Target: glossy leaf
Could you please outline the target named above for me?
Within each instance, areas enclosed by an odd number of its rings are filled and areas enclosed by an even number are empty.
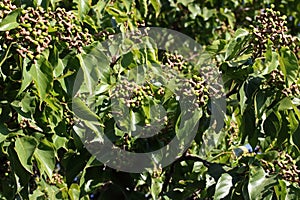
[[[46,174],[49,176],[47,177],[52,177],[52,173],[54,169],[55,165],[55,160],[54,149],[51,145],[51,143],[45,140],[44,140],[42,141],[41,141],[34,153],[34,156],[37,161],[39,168],[41,171],[41,173],[46,172]]]
[[[92,121],[92,122],[97,121],[99,117],[81,100],[78,98],[74,98],[73,101],[73,112],[80,118],[85,120]]]
[[[78,54],[77,57],[79,60],[81,67],[82,72],[83,73],[79,74],[84,76],[84,83],[83,83],[86,87],[88,92],[91,94],[93,94],[94,90],[94,85],[95,81],[93,79],[92,72],[93,70],[96,66],[96,60],[92,57],[85,55]]]
[[[214,195],[214,199],[220,199],[224,198],[229,194],[230,190],[233,185],[232,182],[232,178],[229,174],[225,173],[223,174],[222,174],[218,181],[216,185],[216,191]]]
[[[90,0],[74,0],[74,1],[77,5],[78,12],[80,19],[84,19],[86,14],[88,13],[91,7],[91,5],[92,1]]]
[[[294,53],[291,51],[286,47],[282,47],[280,51],[280,58],[279,56],[280,67],[284,75],[285,80],[288,87],[290,87],[292,83],[296,82],[298,80],[299,74],[299,68],[298,61]]]
[[[53,74],[52,69],[50,65],[46,60],[42,59],[41,58],[38,62],[32,65],[29,72],[32,77],[35,84],[40,97],[42,101],[46,98],[52,86],[53,76]]]
[[[8,129],[4,124],[0,124],[0,143],[1,143],[6,140],[6,138],[10,131]]]
[[[21,163],[23,166],[27,171],[32,173],[32,157],[38,144],[35,138],[28,136],[25,137],[17,138],[15,144],[15,150]]]
[[[267,178],[267,177],[265,172],[263,168],[258,166],[251,166],[250,171],[250,176],[248,186],[249,195],[250,199],[260,199],[274,186],[272,185],[276,183],[276,180],[273,178],[275,177]]]
[[[72,184],[70,187],[70,188],[68,192],[69,196],[71,200],[75,200],[79,199],[80,195],[80,189],[78,185],[79,184]]]
[[[156,15],[156,17],[159,15],[161,7],[161,3],[160,0],[150,0],[151,4],[153,7],[155,11]]]
[[[6,31],[14,29],[18,27],[19,25],[18,21],[17,23],[17,18],[19,14],[19,10],[18,9],[12,12],[3,19],[0,23],[0,31]]]
[[[233,39],[232,39],[228,45],[228,47],[226,51],[225,58],[226,60],[230,60],[231,59],[238,54],[241,50],[246,41],[247,37],[249,34],[249,32],[247,30],[243,29],[238,29],[235,34]]]

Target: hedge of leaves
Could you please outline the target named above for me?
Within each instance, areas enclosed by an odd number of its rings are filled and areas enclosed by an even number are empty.
[[[140,0],[136,1],[122,0],[113,1],[95,0],[75,0],[71,1],[57,0],[1,0],[0,5],[0,146],[0,199],[7,199],[274,199],[297,199],[300,195],[300,164],[299,159],[300,149],[300,110],[299,54],[300,15],[300,2],[287,0],[283,1],[264,0],[256,1],[251,0],[235,1],[205,0],[200,1],[192,0]],[[217,133],[207,127],[210,117],[207,85],[197,70],[197,66],[193,66],[181,55],[168,52],[134,51],[120,58],[97,60],[104,67],[99,69],[104,71],[108,68],[121,71],[138,66],[140,60],[162,65],[183,74],[188,78],[184,84],[186,94],[196,95],[199,107],[203,112],[199,118],[200,124],[196,137],[187,151],[168,167],[153,169],[141,174],[120,172],[105,166],[87,151],[80,138],[80,131],[73,127],[83,119],[75,115],[72,109],[73,87],[77,72],[82,69],[89,73],[98,55],[97,48],[99,44],[117,33],[123,33],[147,26],[164,27],[178,31],[191,37],[204,47],[222,75],[226,94],[226,113],[224,113],[224,127]],[[114,95],[123,100],[127,108],[143,116],[141,121],[147,125],[150,119],[144,110],[150,110],[151,103],[166,100],[164,106],[169,112],[166,117],[157,119],[157,123],[163,124],[166,128],[158,135],[147,141],[138,141],[126,133],[110,133],[113,142],[120,147],[130,151],[143,152],[161,148],[173,137],[176,126],[176,103],[173,97],[167,96],[166,88],[149,83],[140,86],[125,81]],[[113,84],[112,79],[113,74],[107,74],[98,85],[105,88],[99,100],[99,108],[105,107],[111,97],[107,85]],[[100,109],[98,113],[104,126],[113,128],[113,122],[110,116]],[[207,146],[206,142],[210,137],[214,138],[215,146]],[[129,90],[133,94],[126,94]]]

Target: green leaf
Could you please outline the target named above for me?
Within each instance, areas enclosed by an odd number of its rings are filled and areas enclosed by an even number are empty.
[[[12,46],[14,43],[13,41],[8,47],[5,53],[5,54],[2,55],[0,59],[1,59],[0,64],[0,74],[5,80],[6,76],[4,73],[3,74],[2,67],[6,60],[12,56],[12,52],[10,50]]]
[[[211,45],[209,46],[207,46],[206,50],[210,52],[217,53],[224,49],[224,48],[226,44],[226,40],[225,40],[219,39],[221,40],[217,40],[213,41]]]
[[[293,109],[293,104],[290,98],[288,97],[287,97],[283,99],[279,102],[279,105],[278,110],[280,111],[284,110],[288,110]]]
[[[9,160],[11,164],[12,169],[19,179],[18,181],[23,185],[29,184],[28,183],[31,177],[29,172],[25,169],[23,164],[20,161],[19,157],[16,152],[11,145],[8,149]]]
[[[248,106],[245,110],[244,115],[243,113],[242,118],[241,129],[242,137],[243,141],[247,136],[249,141],[249,142],[251,145],[252,146],[256,146],[256,144],[258,137],[257,133],[255,119],[256,121],[254,110],[251,106]]]
[[[0,23],[0,31],[6,31],[17,28],[19,25],[18,21],[17,23],[17,18],[19,14],[19,9],[17,9],[15,10],[5,17]]]
[[[33,0],[33,3],[35,7],[42,6],[43,3],[45,6],[45,2],[47,4],[50,2],[47,0]]]
[[[27,58],[24,58],[23,62],[22,71],[22,80],[21,87],[18,94],[19,95],[28,87],[33,80],[33,79],[30,73],[29,72],[30,70],[28,65],[30,62],[29,58],[25,57]]]
[[[78,98],[74,98],[72,102],[73,103],[72,108],[73,108],[73,112],[80,118],[85,120],[94,122],[98,120],[99,118],[94,112],[90,110],[90,109],[83,101]]]
[[[91,94],[93,93],[94,89],[94,85],[95,81],[93,79],[92,72],[95,67],[96,69],[96,60],[91,56],[78,54],[77,57],[79,60],[81,68],[83,73],[84,79],[84,85],[86,85],[87,91],[82,91],[81,89],[81,92],[88,92]]]
[[[141,6],[140,4],[141,9],[140,9],[143,16],[144,17],[146,17],[148,13],[148,0],[141,0],[140,2]]]
[[[297,58],[295,54],[291,51],[290,51],[288,47],[282,47],[280,50],[280,54],[279,59],[280,67],[284,75],[285,81],[286,81],[286,85],[289,87],[295,82],[298,80],[299,74],[299,67]]]
[[[161,9],[161,4],[160,0],[150,0],[150,2],[154,9],[156,14],[156,16],[157,18],[159,14]]]
[[[263,196],[270,192],[270,191],[276,182],[276,180],[274,177],[268,178],[267,179],[266,174],[263,168],[258,166],[250,166],[250,174],[248,186],[248,190],[250,199],[263,199]]]
[[[178,0],[177,3],[181,3],[182,5],[187,6],[187,5],[192,3],[193,2],[195,1],[193,0]]]
[[[266,135],[267,136],[271,136],[272,139],[275,139],[280,131],[281,127],[281,117],[279,112],[276,112],[274,111],[270,113],[264,121],[263,124],[263,129]]]
[[[15,142],[15,150],[21,163],[26,170],[31,173],[33,173],[32,170],[32,157],[38,143],[37,142],[35,138],[28,136],[24,136],[26,137],[17,138]]]
[[[54,9],[56,4],[61,1],[63,0],[50,0],[52,8]]]
[[[86,165],[87,161],[90,157],[90,153],[87,151],[80,152],[76,153],[71,150],[70,150],[65,154],[64,159],[62,164],[66,171],[66,181],[68,185],[71,185],[73,182],[74,178],[80,174]]]
[[[238,29],[235,34],[233,39],[230,41],[226,50],[225,56],[225,60],[230,60],[239,55],[237,54],[243,49],[249,35],[249,32],[247,30],[243,29]]]
[[[78,184],[74,184],[74,182],[70,187],[68,193],[71,200],[76,200],[80,199],[80,188]]]
[[[49,178],[53,177],[52,176],[52,173],[54,169],[55,165],[55,158],[54,149],[51,144],[51,143],[46,140],[42,140],[44,141],[41,141],[34,153],[34,156],[37,161],[41,174],[43,174],[45,171]]]
[[[278,158],[279,154],[279,152],[274,150],[270,151],[260,154],[258,154],[257,153],[256,158],[261,159],[263,159],[270,162]]]
[[[267,74],[271,72],[276,69],[277,69],[277,68],[279,64],[279,60],[278,57],[279,59],[278,53],[272,51],[272,47],[268,48],[265,54],[266,59],[265,62],[266,64],[265,69],[263,75]]]
[[[291,200],[298,199],[300,195],[300,191],[299,187],[296,187],[292,185],[290,185],[287,190],[287,194],[286,198],[287,200]]]
[[[232,183],[232,177],[227,173],[223,173],[225,174],[222,174],[217,183],[216,186],[214,197],[214,199],[220,199],[224,198],[228,195],[233,184]]]
[[[46,98],[52,86],[53,82],[53,74],[52,69],[49,63],[44,59],[46,58],[42,58],[36,63],[32,65],[29,72],[33,79],[39,95],[42,101]]]
[[[114,16],[117,23],[121,23],[127,21],[128,19],[128,15],[124,12],[123,12],[120,10],[111,6],[110,6],[106,8],[106,10],[110,15]]]
[[[197,4],[188,4],[188,7],[187,5],[189,12],[190,10],[191,16],[191,18],[194,19],[198,16],[202,14],[202,12],[201,7]]]
[[[35,191],[31,194],[29,196],[30,199],[41,199],[46,195],[40,190],[33,190]]]
[[[8,129],[4,124],[0,124],[0,143],[1,143],[6,140],[7,135],[9,134],[9,130]]]
[[[278,180],[278,182],[279,184],[275,186],[274,187],[275,193],[277,197],[277,199],[286,199],[287,191],[287,185],[285,180]]]
[[[234,29],[235,24],[236,20],[234,13],[229,9],[225,8],[224,10],[222,9],[220,10],[224,12],[221,13],[227,18],[228,22],[232,29]]]
[[[84,19],[85,17],[85,15],[87,15],[91,7],[91,5],[92,1],[90,0],[75,0],[73,1],[77,4],[78,8],[78,12],[80,19]]]
[[[67,146],[66,145],[68,141],[69,140],[65,137],[61,137],[56,134],[57,135],[53,135],[53,138],[52,138],[54,146],[55,146],[55,150],[56,148],[57,150],[61,148],[65,148],[63,149],[67,150]]]
[[[159,194],[161,191],[163,184],[163,182],[162,177],[152,177],[151,180],[151,185],[150,192],[152,196],[153,199],[159,199]]]
[[[206,7],[205,6],[202,10],[202,15],[201,16],[203,17],[204,21],[207,21],[208,20],[213,16],[216,11],[215,9],[209,9]]]

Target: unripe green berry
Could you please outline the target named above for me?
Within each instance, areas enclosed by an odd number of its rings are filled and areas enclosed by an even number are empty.
[[[33,41],[33,44],[36,46],[40,45],[39,44],[39,42],[37,41]]]
[[[34,56],[30,53],[27,54],[27,55],[30,60],[33,60],[34,58]]]
[[[41,57],[41,55],[39,54],[38,55],[37,54],[35,58],[37,59],[40,59]]]

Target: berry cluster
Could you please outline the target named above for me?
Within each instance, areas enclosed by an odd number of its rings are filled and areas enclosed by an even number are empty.
[[[9,174],[11,170],[10,165],[10,161],[5,157],[0,157],[1,164],[0,165],[0,180],[2,179],[6,179]]]
[[[50,26],[49,19],[50,21],[49,14],[48,16],[42,7],[36,10],[30,7],[26,10],[23,10],[21,15],[19,19],[20,25],[18,28],[10,31],[6,31],[6,39],[9,43],[16,42],[17,51],[22,57],[26,57],[26,54],[30,59],[34,59],[34,57],[38,57],[43,51],[49,47],[52,38],[49,34],[48,30]]]
[[[185,95],[189,97],[196,96],[197,98],[197,105],[201,106],[205,105],[210,95],[220,96],[221,86],[217,84],[212,85],[211,83],[216,83],[215,77],[216,77],[215,71],[212,70],[211,67],[206,67],[202,66],[201,70],[195,70],[194,65],[185,60],[182,55],[165,53],[166,71],[168,71],[168,77],[173,78],[177,76],[173,74],[182,75],[193,75],[190,77],[186,77],[179,79],[180,85],[179,91]],[[173,69],[176,73],[170,73]],[[166,69],[171,68],[172,70]]]
[[[278,174],[285,180],[291,182],[297,182],[300,186],[300,180],[299,175],[300,171],[295,163],[295,162],[292,157],[288,154],[284,152],[280,152],[279,158],[273,161],[273,163],[268,162],[264,160],[262,160],[263,165],[267,173],[272,174]]]
[[[293,83],[289,88],[285,87],[284,75],[283,74],[280,70],[276,69],[269,74],[268,74],[266,78],[267,78],[263,85],[263,89],[272,89],[273,91],[274,87],[278,92],[278,89],[281,93],[282,94],[287,97],[290,96],[299,96],[300,94],[300,89],[298,85],[299,84]]]
[[[134,82],[130,82],[127,80],[121,80],[121,83],[117,85],[115,90],[116,92],[115,94],[116,98],[120,98],[124,100],[127,107],[130,108],[136,108],[147,103],[147,98],[149,101],[149,98],[154,98],[154,97],[158,99],[162,97],[164,94],[165,88],[163,87],[155,88],[151,87],[151,83],[147,83],[143,85],[138,85],[138,84]]]
[[[266,79],[267,79],[265,83],[265,87],[269,87],[274,88],[272,87],[279,88],[283,87],[283,86],[285,82],[284,80],[284,76],[283,74],[280,70],[276,69],[271,72],[271,73],[267,75]]]
[[[65,44],[71,48],[75,48],[80,52],[82,51],[82,47],[87,45],[91,43],[92,41],[92,37],[89,33],[88,29],[83,30],[81,25],[77,23],[79,21],[76,17],[71,11],[67,12],[64,8],[57,8],[57,10],[53,12],[51,12],[51,17],[53,17],[55,24],[57,28],[58,40],[65,42]]]
[[[181,80],[181,87],[177,89],[179,92],[179,93],[183,92],[181,93],[186,97],[196,97],[196,105],[203,106],[205,105],[208,100],[208,90],[205,83],[204,79],[201,76],[197,75],[193,75],[193,77],[188,79],[185,79]]]
[[[167,68],[170,68],[176,71],[176,73],[183,74],[187,74],[192,72],[193,67],[183,56],[179,54],[171,54],[167,52],[164,55],[164,59],[163,61]]]
[[[282,91],[283,94],[288,97],[289,96],[299,96],[300,94],[300,89],[298,85],[294,83],[288,88],[284,88]]]
[[[254,49],[253,54],[254,58],[261,57],[266,50],[269,39],[273,43],[272,48],[277,49],[283,46],[287,46],[291,48],[297,54],[298,49],[295,42],[296,42],[297,38],[287,34],[288,30],[286,24],[286,16],[281,16],[280,11],[275,11],[271,9],[267,9],[262,13],[256,17],[257,23],[256,27],[253,28],[253,32],[255,37],[252,43]]]
[[[77,22],[79,21],[71,11],[67,12],[64,8],[58,8],[54,11],[49,10],[45,10],[41,7],[33,8],[29,7],[26,9],[22,10],[21,15],[19,18],[19,27],[10,31],[6,31],[4,36],[2,39],[4,49],[7,48],[8,44],[14,44],[14,47],[16,47],[16,51],[23,57],[27,56],[31,59],[39,59],[40,54],[46,49],[52,47],[52,45],[55,41],[59,44],[62,44],[70,48],[74,48],[78,50],[78,52],[82,52],[82,47],[87,45],[92,42],[92,37],[89,33],[87,29],[83,30],[82,26]],[[5,6],[12,10],[16,8],[13,4],[11,7]],[[10,2],[9,0],[4,2]]]
[[[63,181],[63,176],[61,174],[57,173],[53,173],[53,174],[50,180],[48,181],[49,183],[54,185],[61,184],[65,181]]]
[[[17,8],[16,6],[12,4],[11,0],[4,0],[0,2],[0,18],[4,18],[10,13]]]

